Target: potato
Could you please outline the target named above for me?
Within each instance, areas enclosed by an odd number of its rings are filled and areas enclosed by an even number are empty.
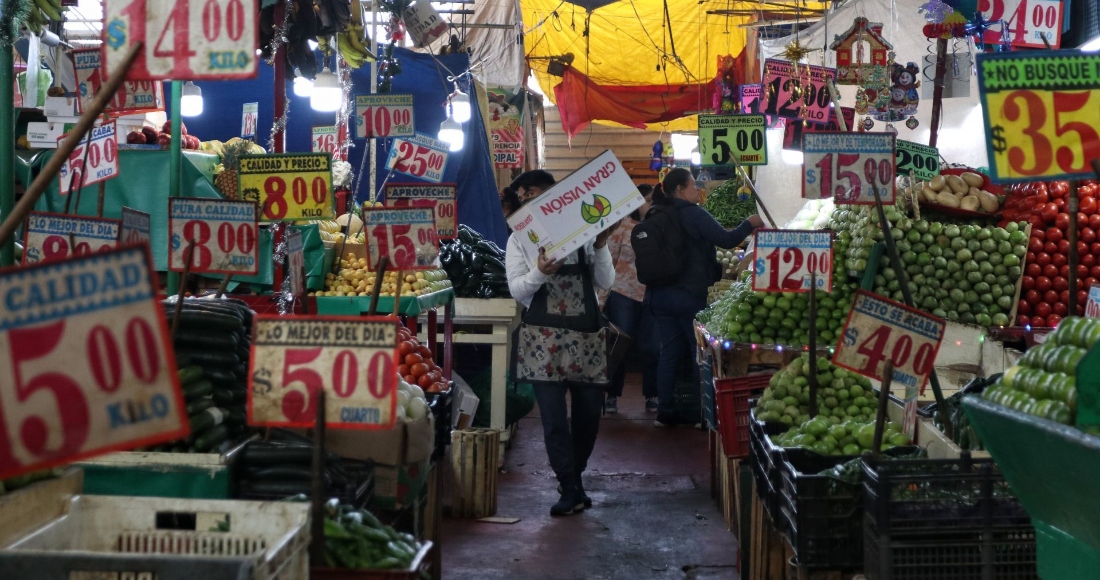
[[[984,177],[979,174],[971,172],[963,172],[960,177],[968,186],[980,188],[984,183]]]
[[[927,184],[932,190],[937,192],[943,190],[946,184],[945,176],[941,175],[937,175],[931,180]]]
[[[966,195],[968,196],[972,196],[977,197],[980,191],[981,190],[977,187],[970,186],[968,191]]]
[[[984,190],[980,190],[978,196],[980,204],[982,210],[989,213],[994,213],[1000,209],[1000,204],[996,195]]]
[[[945,206],[956,208],[960,207],[961,201],[952,194],[946,191],[937,194],[936,201],[938,203]]]
[[[980,205],[979,198],[973,195],[968,195],[962,199],[959,208],[970,211],[977,211]]]
[[[926,183],[921,192],[921,200],[925,202],[932,203],[938,203],[938,193],[931,188]]]
[[[945,178],[947,185],[951,190],[953,192],[957,194],[966,194],[970,188],[963,179],[956,175],[947,175]]]

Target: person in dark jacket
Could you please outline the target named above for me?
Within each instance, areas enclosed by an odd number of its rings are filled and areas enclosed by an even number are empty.
[[[647,288],[644,301],[653,315],[655,336],[659,337],[659,351],[657,368],[658,412],[654,425],[661,427],[670,426],[685,422],[695,423],[697,418],[677,417],[674,403],[674,391],[681,361],[687,356],[692,369],[691,376],[698,381],[693,349],[694,341],[693,321],[696,314],[707,306],[708,288],[721,278],[721,267],[716,258],[716,246],[727,249],[737,246],[764,223],[759,216],[753,215],[731,230],[727,230],[699,204],[700,192],[690,171],[684,168],[674,168],[654,190],[653,204],[675,208],[684,232],[685,262],[678,282],[672,285]]]

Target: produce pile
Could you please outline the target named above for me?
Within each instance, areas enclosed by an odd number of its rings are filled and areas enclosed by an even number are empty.
[[[450,387],[442,375],[442,369],[436,364],[432,351],[427,345],[421,344],[415,335],[405,326],[398,326],[397,343],[398,355],[401,360],[397,368],[397,374],[407,385],[401,389],[408,391],[410,399],[406,403],[407,411],[405,415],[410,419],[416,419],[422,416],[420,406],[415,400],[424,401],[423,393],[436,393],[445,391]],[[402,398],[399,392],[399,408]],[[423,390],[418,392],[412,386]]]
[[[162,126],[160,131],[153,127],[146,126],[139,130],[134,130],[127,134],[125,142],[129,144],[144,145],[158,145],[165,149],[171,146],[172,130],[171,121],[166,121]],[[203,147],[203,143],[195,136],[189,134],[186,125],[180,122],[181,148],[191,150],[207,149]]]
[[[707,194],[706,201],[702,205],[722,226],[728,229],[734,228],[747,218],[758,213],[757,204],[748,187],[742,185],[739,178],[727,180]]]
[[[505,265],[505,252],[493,242],[485,239],[477,232],[465,225],[459,225],[458,236],[455,240],[443,240],[440,244],[440,262],[452,282],[457,297],[474,298],[507,298],[511,296],[508,286]]]
[[[735,278],[736,270],[738,266],[745,256],[745,252],[740,249],[730,249],[716,248],[716,258],[721,265],[724,279],[730,279]]]
[[[844,456],[858,456],[865,452],[873,450],[875,419],[867,421],[849,420],[834,424],[819,415],[773,438],[776,445],[786,448],[794,447],[808,449],[823,455]],[[900,425],[888,420],[885,425],[880,450],[885,451],[892,448],[911,445],[911,438],[903,433]]]
[[[349,251],[340,261],[340,269],[336,272],[328,272],[325,277],[325,290],[311,293],[312,296],[371,296],[376,280],[376,273],[368,269],[367,259]],[[451,284],[443,270],[427,270],[405,273],[401,287],[401,297],[421,296],[449,288]],[[380,291],[380,296],[394,296],[397,291],[397,272],[391,270],[385,273]]]
[[[927,203],[965,210],[992,214],[998,212],[1004,202],[1002,198],[984,189],[987,177],[974,172],[963,172],[959,175],[949,174],[939,175],[926,182],[916,181],[911,182],[903,189],[899,186],[898,195],[908,199],[918,199],[921,204]]]
[[[836,207],[832,198],[828,198],[824,200],[807,200],[801,210],[789,221],[780,228],[782,229],[805,230],[816,230],[823,229],[828,227]]]
[[[323,565],[332,568],[367,569],[389,569],[393,570],[408,569],[423,545],[410,534],[397,532],[392,526],[385,525],[367,509],[356,509],[349,505],[342,505],[335,499],[326,503],[326,515],[324,523],[325,551],[325,561]],[[431,578],[430,574],[424,573],[421,578]]]
[[[268,500],[279,500],[299,494],[310,495],[312,483],[312,463],[314,448],[311,440],[284,429],[272,429],[269,434],[270,440],[249,442],[242,451],[237,466],[238,480],[237,497],[241,499]],[[322,475],[326,495],[344,497],[351,499],[358,495],[368,466],[364,463],[345,460],[328,452],[325,459]]]
[[[819,416],[814,420],[821,420],[830,425],[838,425],[847,421],[872,421],[876,415],[877,401],[868,378],[835,366],[825,357],[818,357],[817,362],[818,398]],[[809,376],[811,372],[809,354],[804,353],[772,377],[753,411],[754,417],[761,421],[781,422],[795,427],[801,426],[809,420]]]

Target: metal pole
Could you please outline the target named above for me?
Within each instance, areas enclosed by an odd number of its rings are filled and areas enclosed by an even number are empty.
[[[173,130],[171,135],[170,152],[169,195],[176,198],[180,195],[181,179],[181,140],[182,136],[180,111],[182,95],[182,82],[172,80],[170,90],[171,126]],[[171,295],[175,294],[184,287],[185,276],[181,276],[178,272],[168,271],[166,285],[166,294]]]
[[[14,76],[14,65],[13,48],[9,47],[0,51],[0,127],[3,131],[0,135],[0,164],[10,169],[0,175],[0,216],[5,218],[12,213],[15,203],[14,193],[15,185],[14,165],[15,161],[15,127],[14,90],[13,86]],[[0,247],[0,267],[14,266],[14,239],[7,239]]]
[[[376,177],[377,167],[377,138],[369,138],[367,141],[368,145],[366,153],[369,155],[369,165],[368,188],[369,195],[368,199],[372,202],[376,201],[376,193],[377,181]],[[370,93],[375,95],[378,91],[378,59],[376,58],[370,62],[371,72]],[[377,2],[371,2],[371,30],[370,37],[373,42],[377,42],[377,25],[378,11]],[[376,47],[376,54],[379,54]],[[354,195],[359,192],[353,192]]]
[[[933,148],[937,146],[943,97],[946,69],[946,62],[947,40],[942,38],[937,40],[936,49],[936,65],[934,83],[932,109],[930,124],[930,129],[929,146]]]

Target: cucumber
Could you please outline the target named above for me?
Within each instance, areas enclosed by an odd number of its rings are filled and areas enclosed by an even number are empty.
[[[223,368],[206,368],[204,371],[205,377],[212,382],[219,386],[229,388],[241,386],[243,384],[238,378],[235,373],[230,370]]]
[[[188,348],[176,348],[176,353],[182,353],[190,357],[194,363],[207,367],[217,367],[225,369],[232,369],[241,363],[238,356],[230,352],[215,350],[200,350]]]
[[[198,414],[190,417],[189,422],[191,432],[196,434],[210,429],[223,423],[225,416],[225,412],[221,409],[217,407],[211,407]]]
[[[179,369],[178,376],[181,386],[185,386],[198,381],[203,378],[203,371],[202,367],[195,365],[189,365]]]
[[[309,494],[311,491],[311,484],[303,482],[261,481],[250,481],[242,484],[242,491],[247,494],[254,494],[268,496],[276,496],[287,497],[299,494]]]
[[[228,439],[228,430],[226,426],[222,425],[215,425],[199,435],[195,440],[193,447],[197,450],[202,451],[206,451],[211,449]]]
[[[212,396],[215,403],[224,409],[233,403],[235,399],[234,392],[228,389],[218,389],[213,391]]]
[[[213,391],[213,384],[207,380],[199,380],[181,388],[185,400],[188,401],[197,400],[210,395]],[[193,414],[189,412],[188,415]]]
[[[224,421],[228,424],[233,425],[242,425],[247,423],[247,414],[245,410],[241,409],[235,409],[227,411]]]
[[[239,342],[239,336],[238,332],[224,333],[201,332],[193,328],[181,328],[173,338],[173,343],[177,346],[200,349],[222,349],[232,351],[238,348]]]
[[[185,357],[178,354],[177,353],[175,357],[176,361],[176,366],[177,370],[179,370],[193,365],[189,357]]]
[[[213,312],[230,316],[239,319],[243,324],[244,318],[238,309],[230,305],[222,304],[218,301],[210,300],[185,299],[183,307],[185,311],[192,311]],[[174,308],[174,303],[170,305]]]
[[[310,446],[297,444],[291,445],[283,443],[269,442],[252,442],[244,449],[241,460],[245,465],[277,465],[296,464],[309,465],[312,460],[313,452]]]
[[[179,316],[180,328],[194,328],[198,330],[207,332],[216,331],[233,332],[243,328],[242,319],[225,314],[208,311],[190,310],[184,309]],[[165,315],[169,323],[176,318],[174,307],[166,306]]]
[[[188,416],[194,416],[210,408],[215,406],[215,402],[212,398],[203,397],[188,402],[185,408]]]
[[[269,466],[256,470],[248,470],[246,474],[250,480],[255,481],[259,480],[272,481],[287,481],[312,482],[312,476],[311,468],[305,466],[295,465],[278,465],[276,466]],[[322,476],[327,486],[329,478],[326,474],[322,473]]]

